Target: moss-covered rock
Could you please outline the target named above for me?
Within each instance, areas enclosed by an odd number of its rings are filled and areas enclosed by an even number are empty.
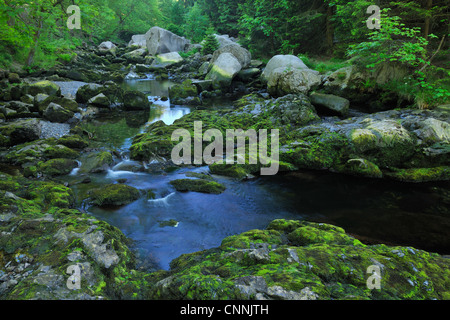
[[[225,186],[214,181],[207,180],[203,179],[176,179],[178,180],[173,180],[169,183],[178,191],[190,191],[206,193],[219,194],[225,191]]]
[[[55,183],[43,182],[33,182],[20,176],[16,177],[0,173],[1,181],[9,183],[7,187],[8,191],[0,190],[0,271],[1,277],[0,300],[19,300],[42,299],[50,300],[137,299],[146,297],[146,291],[153,285],[150,281],[153,276],[135,270],[135,256],[128,246],[130,243],[120,230],[87,214],[83,214],[77,210],[66,208],[72,196],[68,188]],[[81,273],[80,289],[71,290],[67,285],[69,277],[68,267],[78,268]],[[7,188],[4,182],[2,188]]]
[[[60,158],[75,159],[79,156],[79,152],[76,151],[66,146],[57,144],[55,145],[47,147],[49,148],[44,149],[43,154],[46,158],[51,159],[56,158]]]
[[[61,89],[58,85],[53,82],[47,80],[43,80],[26,86],[25,91],[28,94],[35,96],[38,94],[46,94],[50,96],[61,96]]]
[[[96,173],[106,171],[113,162],[112,154],[106,151],[101,151],[101,152],[89,154],[81,159],[82,163],[79,172],[82,173]]]
[[[92,203],[100,207],[105,206],[120,206],[128,204],[136,200],[140,197],[140,193],[138,189],[124,184],[109,184],[99,189],[93,190],[90,195]]]
[[[151,298],[174,299],[317,299],[322,300],[367,299],[449,299],[449,260],[441,256],[409,247],[391,247],[384,245],[366,245],[349,235],[341,228],[326,224],[281,219],[273,221],[266,230],[252,230],[226,238],[218,248],[183,255],[172,261],[170,273],[159,275],[155,280],[159,280],[149,292]],[[369,272],[369,267],[377,267],[380,273],[380,289],[372,289],[368,285],[373,274]]]
[[[241,166],[237,165],[233,165],[217,163],[216,163],[209,165],[209,169],[212,174],[221,175],[235,178],[240,180],[245,178],[248,176],[248,172]]]
[[[41,134],[41,125],[40,120],[36,119],[26,119],[24,120],[18,120],[6,123],[0,125],[0,147],[8,147],[27,142],[33,141],[39,139]]]
[[[187,79],[182,84],[178,84],[173,86],[169,89],[169,97],[171,101],[171,104],[178,105],[200,105],[201,103],[200,99],[198,95],[197,87],[193,84],[191,80]]]
[[[55,182],[47,181],[38,181],[31,183],[29,187],[26,192],[25,197],[37,203],[42,205],[46,208],[54,207],[65,208],[69,208],[73,206],[74,202],[74,196],[73,191],[69,188]]]
[[[78,149],[83,149],[88,146],[88,142],[85,139],[78,135],[74,134],[75,135],[67,135],[62,137],[57,140],[58,144],[63,145],[69,148]]]
[[[34,104],[36,108],[37,106],[39,113],[44,113],[44,112],[51,103],[54,103],[63,107],[64,109],[74,113],[77,112],[79,107],[77,102],[75,100],[64,97],[53,96],[49,96],[45,94],[37,94],[34,99]]]
[[[359,159],[351,159],[347,161],[344,165],[336,168],[336,171],[360,177],[373,178],[382,178],[383,174],[381,170],[377,165],[372,162],[365,159],[357,158]]]
[[[43,173],[46,176],[51,176],[49,177],[67,175],[71,173],[72,170],[78,166],[78,163],[75,161],[70,159],[60,158],[55,158],[57,159],[52,159],[40,164],[38,167],[38,171]]]
[[[148,110],[151,104],[148,98],[144,93],[137,91],[128,91],[123,94],[123,106],[125,110],[129,111],[144,110]]]

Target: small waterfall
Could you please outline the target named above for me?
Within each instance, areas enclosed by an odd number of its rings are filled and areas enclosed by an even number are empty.
[[[82,163],[82,162],[78,160],[74,160],[76,161],[78,166],[72,170],[70,174],[68,175],[72,176],[76,176],[77,175],[79,170],[80,170]]]

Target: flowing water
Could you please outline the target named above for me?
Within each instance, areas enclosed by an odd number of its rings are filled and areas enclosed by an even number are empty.
[[[224,193],[217,195],[189,192],[176,192],[169,183],[173,179],[186,178],[185,174],[190,171],[208,173],[208,167],[185,168],[169,173],[158,173],[134,172],[130,169],[139,164],[127,159],[126,155],[132,139],[137,134],[148,124],[160,120],[168,124],[190,112],[190,108],[181,106],[170,107],[170,101],[162,101],[160,97],[169,96],[167,91],[171,83],[152,80],[126,82],[125,87],[146,92],[154,103],[151,113],[129,114],[120,119],[99,119],[91,124],[99,136],[105,138],[102,142],[117,150],[124,155],[121,162],[106,173],[89,175],[90,184],[74,183],[82,179],[75,170],[67,180],[73,183],[74,193],[81,193],[108,183],[115,183],[119,178],[135,188],[154,191],[154,198],[150,199],[144,197],[126,206],[108,209],[81,205],[83,209],[98,218],[106,221],[122,230],[125,235],[133,240],[135,249],[150,263],[149,269],[168,269],[170,261],[180,255],[219,246],[224,237],[254,229],[265,228],[269,222],[277,218],[296,219],[330,223],[340,226],[366,243],[380,243],[406,245],[444,254],[450,254],[450,238],[448,232],[450,224],[448,183],[406,184],[383,180],[363,179],[315,171],[302,171],[267,177],[262,177],[240,182],[221,176],[213,177],[228,188]],[[230,101],[223,101],[224,106]]]

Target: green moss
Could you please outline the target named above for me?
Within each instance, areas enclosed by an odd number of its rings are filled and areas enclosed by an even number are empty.
[[[348,140],[340,134],[326,130],[313,134],[304,136],[302,140],[295,142],[292,146],[292,151],[283,153],[280,156],[282,161],[283,161],[293,164],[299,168],[314,169],[327,169],[334,168],[340,165],[348,156],[349,149]]]
[[[442,167],[426,168],[397,169],[393,168],[392,169],[384,172],[387,177],[397,180],[407,182],[417,182],[442,181],[446,181],[450,180],[450,166],[440,166]]]
[[[223,240],[220,247],[222,249],[233,248],[235,249],[240,248],[245,249],[250,248],[253,244],[262,243],[280,244],[283,243],[282,235],[283,234],[276,230],[266,230],[268,231],[260,230],[251,230],[241,234],[228,237]]]
[[[41,162],[38,167],[38,171],[42,172],[44,175],[52,177],[53,176],[59,176],[66,175],[70,174],[73,169],[77,167],[77,162],[70,159],[59,158],[55,159],[52,159],[47,161],[43,163]]]
[[[214,181],[207,180],[203,179],[176,179],[178,180],[173,180],[169,183],[178,191],[190,191],[206,193],[219,194],[225,191],[226,187]]]
[[[222,175],[239,179],[243,179],[247,177],[249,175],[246,171],[242,166],[238,165],[233,165],[217,163],[216,163],[209,165],[209,169],[212,174]]]
[[[100,206],[120,206],[128,204],[138,199],[141,195],[139,191],[135,188],[127,185],[121,184],[112,184],[104,186],[100,189],[93,190],[90,196],[93,204]]]
[[[78,157],[80,153],[75,151],[70,148],[63,145],[56,145],[46,148],[43,153],[44,156],[49,159],[58,158],[74,159]]]
[[[69,188],[63,185],[52,182],[44,182],[39,181],[31,183],[26,195],[32,200],[47,207],[70,208],[74,203],[74,196],[73,191]]]
[[[84,139],[78,135],[66,135],[57,140],[57,143],[73,149],[83,149],[88,146],[88,142]]]
[[[43,94],[59,96],[61,95],[61,90],[59,86],[52,82],[50,81],[44,80],[29,85],[26,89],[26,93],[30,94],[34,96],[40,93],[45,93]]]
[[[382,178],[383,174],[378,166],[372,162],[365,159],[349,159],[345,164],[341,166],[337,166],[335,169],[339,172],[356,176],[360,177],[375,178]]]
[[[157,277],[161,282],[151,289],[153,297],[168,299],[216,299],[225,291],[229,293],[228,299],[254,299],[258,293],[260,298],[276,298],[294,296],[300,296],[309,290],[310,294],[304,297],[323,299],[354,299],[358,300],[375,299],[441,299],[448,296],[449,275],[448,266],[448,259],[416,249],[382,245],[366,246],[345,233],[343,229],[332,225],[279,219],[272,222],[266,230],[253,230],[224,239],[220,247],[181,256],[173,261],[169,274],[162,274]],[[381,289],[372,290],[367,287],[368,267],[377,264],[381,269]],[[212,276],[217,280],[213,286],[208,284]],[[298,245],[291,243],[289,238],[299,242]],[[189,283],[186,288],[182,283]]]
[[[287,235],[288,239],[295,245],[300,246],[304,246],[317,243],[329,243],[347,245],[354,245],[354,239],[347,235],[345,233],[343,229],[337,227],[333,227],[326,225],[303,226],[296,229]]]
[[[198,97],[197,86],[193,85],[191,80],[187,79],[181,84],[172,86],[169,90],[169,95],[172,104],[184,104],[186,98],[188,98],[192,97],[195,104],[200,104],[200,101]]]

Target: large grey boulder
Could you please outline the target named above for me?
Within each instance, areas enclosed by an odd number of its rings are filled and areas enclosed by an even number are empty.
[[[239,61],[235,56],[228,52],[225,52],[220,55],[212,65],[212,68],[206,76],[205,80],[212,80],[212,84],[214,88],[218,89],[229,86],[234,78],[242,68],[242,67]]]
[[[220,35],[214,34],[214,35],[217,40],[219,44],[219,48],[223,47],[230,44],[235,44],[236,42],[231,38],[227,35]]]
[[[294,94],[301,93],[306,94],[313,88],[321,83],[322,79],[318,71],[309,69],[300,58],[292,55],[275,55],[268,63],[261,76],[261,80],[267,84],[267,89],[272,96],[281,96],[292,93]]]
[[[301,93],[305,94],[315,87],[320,85],[322,78],[318,72],[310,69],[287,69],[283,67],[275,69],[272,73],[267,84],[268,92],[273,96],[283,96],[287,94],[296,94]]]
[[[152,27],[146,34],[146,44],[148,51],[150,55],[155,55],[172,52],[176,52],[185,51],[185,48],[189,41],[183,37],[181,37],[167,30],[163,29],[159,27]]]
[[[138,46],[139,47],[146,48],[147,41],[146,36],[145,34],[140,34],[138,35],[133,35],[132,38],[128,44],[128,47]]]
[[[229,44],[222,47],[221,47],[213,53],[213,56],[210,62],[210,63],[214,64],[214,63],[222,53],[229,53],[233,55],[239,62],[241,66],[241,68],[247,68],[250,64],[252,59],[251,54],[248,50],[242,47],[238,44],[236,43],[232,43],[234,44]]]
[[[274,70],[281,68],[284,68],[286,71],[295,69],[304,70],[309,69],[303,62],[301,59],[293,55],[276,55],[270,59],[261,75],[262,79],[266,82],[268,82]]]

